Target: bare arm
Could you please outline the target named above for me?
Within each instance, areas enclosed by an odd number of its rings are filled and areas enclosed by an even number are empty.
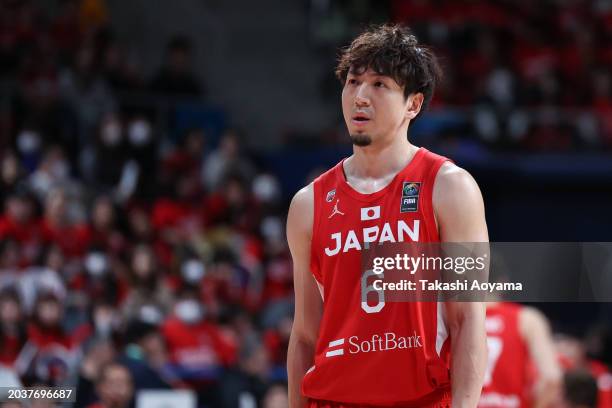
[[[293,261],[293,266],[295,301],[294,319],[288,349],[287,361],[288,379],[289,404],[290,408],[300,408],[306,406],[306,400],[301,394],[301,382],[307,370],[313,365],[316,340],[323,308],[322,301],[316,282],[310,271],[310,249],[312,230],[314,205],[312,184],[297,192],[293,199],[289,209],[287,224],[287,237]]]
[[[536,309],[529,307],[524,307],[519,316],[519,329],[528,346],[529,353],[537,367],[538,373],[538,382],[535,388],[534,408],[544,408],[552,405],[557,399],[561,390],[561,370],[555,355],[555,349],[548,323],[545,317]]]
[[[477,407],[482,387],[487,358],[485,323],[485,305],[480,302],[446,302],[447,319],[452,340],[451,359],[452,407]],[[464,170],[450,163],[446,163],[441,168],[436,178],[433,195],[433,203],[442,242],[489,242],[482,196],[474,179]]]

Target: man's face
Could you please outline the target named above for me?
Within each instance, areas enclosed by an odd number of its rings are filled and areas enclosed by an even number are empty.
[[[103,403],[110,407],[122,407],[127,406],[132,397],[133,391],[132,379],[130,373],[125,367],[118,365],[107,368],[103,382],[99,384],[97,390]]]
[[[349,72],[343,89],[342,96],[343,115],[353,144],[360,146],[366,146],[379,140],[394,136],[399,128],[404,124],[407,119],[406,114],[412,95],[405,99],[402,87],[392,78],[378,74],[369,68],[368,70],[362,73]]]

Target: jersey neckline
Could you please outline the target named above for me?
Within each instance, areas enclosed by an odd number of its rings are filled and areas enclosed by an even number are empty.
[[[343,164],[347,158],[345,158],[336,166],[336,177],[338,181],[339,188],[353,198],[362,201],[368,202],[373,201],[381,197],[393,187],[397,182],[397,180],[407,174],[420,162],[426,151],[424,147],[419,147],[410,161],[403,169],[399,171],[387,185],[378,191],[368,194],[359,192],[349,185],[344,173]]]

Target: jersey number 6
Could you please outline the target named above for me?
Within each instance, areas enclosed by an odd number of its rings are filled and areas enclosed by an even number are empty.
[[[384,293],[383,290],[378,290],[374,288],[373,284],[368,284],[368,278],[372,276],[375,277],[375,280],[383,278],[383,273],[377,274],[370,270],[365,270],[361,278],[361,306],[363,310],[367,313],[377,313],[381,311],[385,305]],[[378,302],[373,306],[368,305],[368,294],[371,292],[375,292],[378,296]]]

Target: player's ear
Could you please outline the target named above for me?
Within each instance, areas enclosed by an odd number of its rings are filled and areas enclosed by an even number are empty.
[[[424,95],[418,91],[417,93],[413,93],[408,96],[407,104],[406,109],[406,118],[410,120],[414,119],[419,113],[423,103],[424,99]]]

